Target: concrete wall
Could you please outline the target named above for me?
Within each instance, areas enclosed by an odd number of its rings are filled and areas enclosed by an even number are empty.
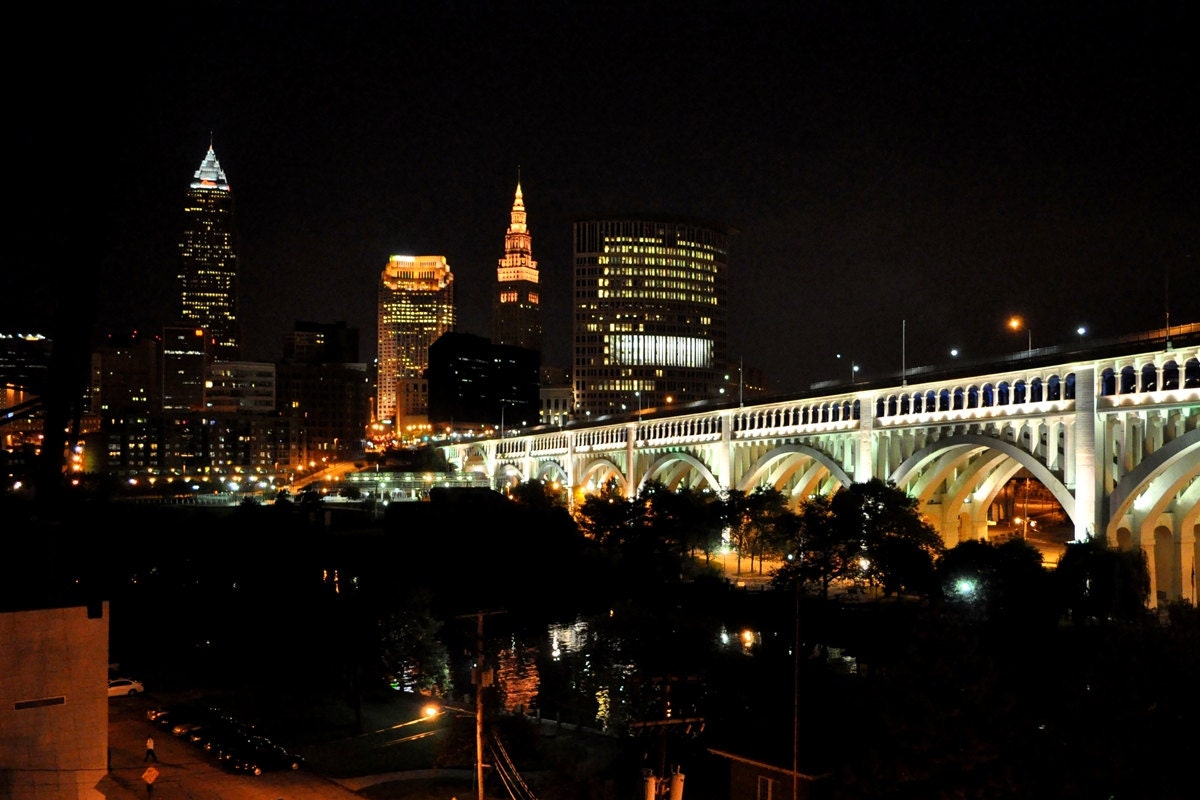
[[[107,601],[90,608],[86,606],[0,613],[0,797],[16,800],[97,800],[104,796],[97,787],[107,775],[108,733],[108,673],[109,611]]]

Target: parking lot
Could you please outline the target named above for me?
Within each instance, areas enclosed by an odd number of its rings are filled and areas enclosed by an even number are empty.
[[[204,751],[152,724],[146,717],[146,711],[156,703],[145,695],[113,697],[109,702],[109,775],[101,789],[107,798],[121,800],[132,798],[186,798],[190,800],[358,800],[363,796],[337,783],[321,777],[306,769],[271,771],[256,775],[230,773],[221,768]],[[145,761],[147,736],[154,737],[157,763]],[[154,769],[153,782],[147,782],[147,768]]]

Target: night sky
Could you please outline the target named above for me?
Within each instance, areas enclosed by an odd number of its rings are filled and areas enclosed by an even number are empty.
[[[1194,3],[625,2],[310,2],[164,2],[151,11],[38,12],[9,53],[8,184],[19,213],[1,328],[46,313],[95,322],[95,329],[161,326],[175,292],[175,252],[184,193],[211,141],[235,193],[239,222],[245,357],[275,361],[295,321],[342,322],[360,328],[363,361],[375,357],[376,284],[390,254],[445,254],[456,277],[460,331],[490,337],[490,302],[519,170],[543,291],[546,364],[571,365],[571,220],[587,215],[661,213],[707,219],[736,229],[729,268],[730,356],[766,370],[771,390],[788,391],[842,376],[856,360],[863,378],[945,361],[952,346],[970,358],[1021,352],[1029,340],[1004,326],[1013,313],[1027,317],[1034,347],[1070,342],[1080,325],[1105,338],[1200,318],[1200,107]]]

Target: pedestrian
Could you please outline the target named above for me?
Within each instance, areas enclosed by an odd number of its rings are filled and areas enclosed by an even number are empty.
[[[146,751],[144,761],[153,761],[157,762],[157,758],[155,750],[155,745],[153,737],[148,737],[146,743]]]

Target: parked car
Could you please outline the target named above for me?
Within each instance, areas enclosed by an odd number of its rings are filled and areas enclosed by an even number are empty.
[[[221,765],[232,772],[259,775],[266,771],[287,770],[299,770],[304,764],[303,758],[264,736],[252,734],[239,739],[235,738],[227,742],[217,751],[217,759]]]
[[[216,707],[194,704],[184,704],[159,710],[152,719],[153,723],[168,730],[177,737],[184,737],[193,729],[212,722],[222,717],[222,711]]]
[[[189,742],[209,752],[217,752],[229,742],[236,742],[253,734],[253,726],[230,716],[224,716],[193,729],[186,736]]]
[[[108,680],[108,696],[111,697],[132,695],[136,695],[144,691],[144,686],[142,682],[131,678],[116,678]]]

